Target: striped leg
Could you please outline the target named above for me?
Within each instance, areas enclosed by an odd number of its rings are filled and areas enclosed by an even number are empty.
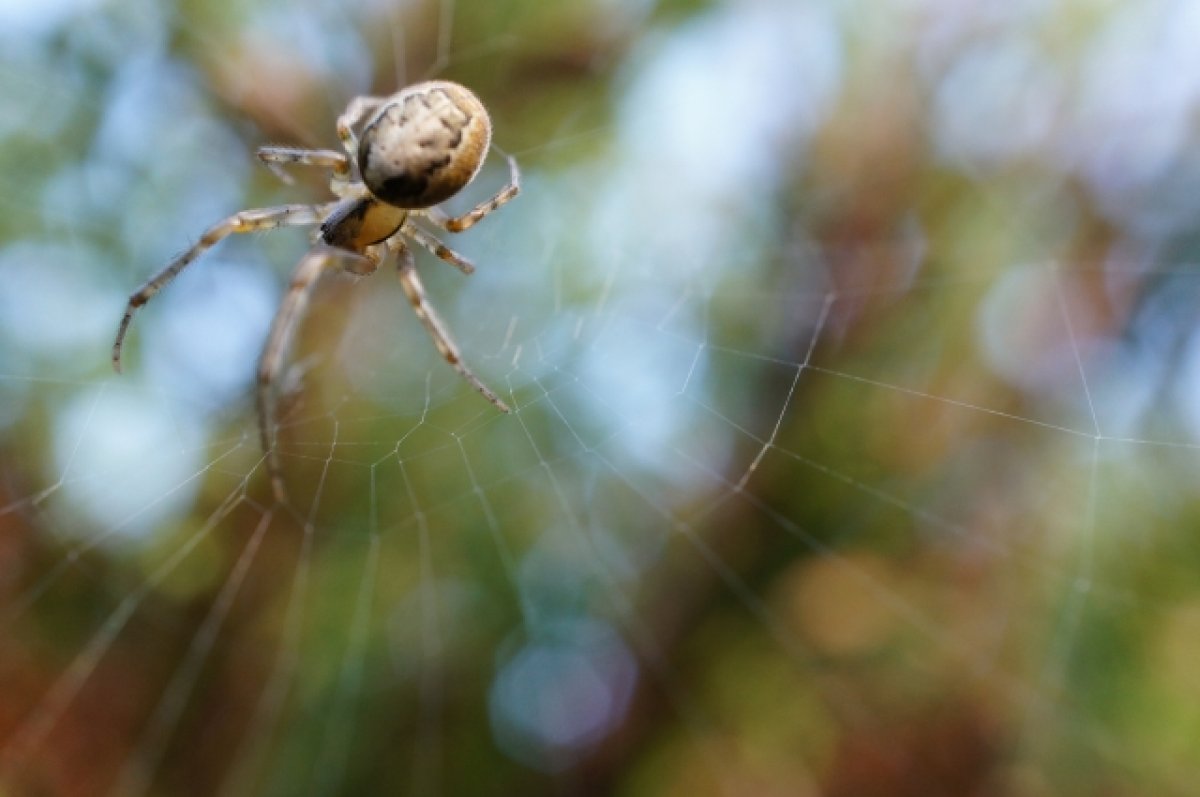
[[[493,197],[481,203],[464,215],[453,218],[437,207],[422,212],[434,223],[448,232],[457,233],[467,230],[484,217],[516,197],[520,190],[520,175],[516,160],[511,156],[506,156],[510,169],[510,182]]]
[[[277,449],[274,444],[275,432],[275,416],[272,389],[281,369],[285,354],[306,311],[312,291],[321,275],[328,269],[335,266],[355,270],[370,271],[377,267],[380,259],[379,251],[369,251],[362,255],[318,244],[303,257],[295,269],[286,294],[273,321],[258,367],[256,399],[261,444],[267,459],[267,467],[275,499],[285,501],[285,494]],[[357,263],[363,260],[369,261],[370,265]]]
[[[448,247],[435,237],[425,232],[409,222],[405,222],[401,229],[403,233],[411,237],[419,244],[444,261],[454,266],[467,275],[473,274],[476,268],[471,261]]]
[[[358,158],[358,141],[353,129],[357,125],[368,115],[376,110],[389,99],[388,97],[368,96],[357,96],[352,99],[344,113],[340,115],[337,121],[337,133],[342,144],[350,158]]]
[[[268,230],[285,226],[299,226],[319,223],[327,212],[324,207],[304,205],[287,205],[241,211],[223,220],[205,231],[197,243],[152,277],[130,296],[112,348],[112,362],[115,370],[119,373],[121,369],[121,356],[124,339],[135,312],[152,298],[184,269],[210,248],[230,235]]]
[[[336,196],[343,196],[350,181],[350,161],[345,154],[332,150],[319,150],[277,146],[264,146],[257,149],[256,156],[270,171],[286,184],[293,184],[294,180],[283,166],[307,166],[332,169],[331,187]]]
[[[439,353],[466,381],[502,412],[509,413],[510,409],[494,392],[480,381],[463,363],[458,349],[450,336],[449,331],[428,300],[424,287],[417,274],[412,253],[400,238],[388,242],[399,257],[398,274],[404,291],[418,318],[432,339]]]

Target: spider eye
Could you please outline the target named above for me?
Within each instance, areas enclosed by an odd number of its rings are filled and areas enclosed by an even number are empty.
[[[491,125],[487,113],[479,99],[464,87],[445,81],[433,81],[408,87],[388,101],[368,122],[361,135],[358,154],[358,165],[365,185],[376,197],[393,206],[408,209],[428,208],[450,198],[468,184],[479,170],[490,144]]]

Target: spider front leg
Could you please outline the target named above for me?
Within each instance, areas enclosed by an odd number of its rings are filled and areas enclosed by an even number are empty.
[[[473,274],[476,269],[475,265],[469,259],[449,248],[434,236],[430,235],[407,221],[401,227],[402,233],[411,237],[418,243],[440,259],[454,266],[467,275]]]
[[[266,457],[268,473],[275,498],[281,502],[286,498],[277,449],[274,443],[275,414],[272,390],[282,366],[284,356],[306,311],[313,289],[324,272],[335,265],[357,274],[370,273],[377,268],[382,258],[382,247],[371,247],[363,255],[318,243],[303,257],[294,271],[286,294],[282,301],[274,319],[260,358],[257,374],[256,401],[261,444]]]
[[[404,242],[397,237],[389,241],[389,246],[398,256],[398,275],[405,293],[418,318],[432,339],[440,354],[467,382],[504,413],[511,412],[510,408],[489,388],[478,379],[461,360],[460,352],[450,336],[449,331],[428,300],[424,287],[417,274],[413,255]]]
[[[510,170],[510,182],[490,199],[481,203],[463,216],[453,217],[436,207],[422,212],[432,222],[448,232],[457,233],[468,229],[489,214],[515,198],[520,193],[520,173],[515,159],[511,156],[506,156]]]
[[[121,356],[124,339],[135,312],[175,278],[185,268],[211,247],[231,234],[256,232],[284,226],[301,226],[319,223],[327,213],[327,208],[305,205],[287,205],[241,211],[219,222],[204,232],[198,242],[153,276],[129,297],[126,309],[119,326],[112,350],[112,362],[115,370],[119,373],[121,369]]]

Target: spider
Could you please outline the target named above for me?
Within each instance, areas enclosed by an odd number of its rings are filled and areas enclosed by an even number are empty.
[[[388,97],[360,96],[353,99],[337,121],[337,134],[345,151],[268,146],[257,149],[259,161],[289,183],[284,164],[331,169],[330,189],[338,200],[318,205],[294,204],[239,211],[204,231],[197,243],[155,274],[130,296],[112,348],[112,365],[119,374],[123,342],[134,314],[191,263],[228,235],[295,226],[320,225],[311,248],[300,260],[273,321],[258,364],[256,398],[259,431],[273,493],[280,502],[286,497],[275,441],[275,408],[272,389],[318,278],[336,267],[361,277],[373,273],[387,258],[395,257],[403,291],[441,356],[472,386],[498,409],[507,414],[510,408],[465,365],[447,327],[435,311],[417,274],[407,238],[469,275],[476,269],[473,263],[412,223],[420,216],[449,233],[463,232],[518,195],[520,189],[518,164],[507,155],[511,181],[496,194],[457,218],[436,207],[465,188],[477,174],[490,147],[491,123],[485,107],[474,93],[457,83],[439,80],[413,84]]]

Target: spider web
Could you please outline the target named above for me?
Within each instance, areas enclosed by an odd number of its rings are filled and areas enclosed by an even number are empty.
[[[1198,449],[1195,234],[1197,109],[1196,12],[1168,1],[1129,11],[1020,2],[1003,12],[931,3],[837,4],[466,3],[252,5],[239,16],[214,3],[183,7],[81,1],[29,13],[2,5],[8,28],[1,127],[22,192],[4,199],[0,448],[0,792],[7,794],[584,793],[667,794],[1187,793],[1195,779],[1200,591],[1191,523]],[[289,500],[272,502],[251,404],[254,359],[304,237],[284,231],[223,243],[154,300],[136,320],[125,376],[107,373],[107,348],[126,293],[209,223],[239,208],[324,197],[319,176],[282,187],[251,163],[257,143],[329,146],[333,119],[350,97],[437,74],[472,84],[492,109],[497,143],[523,167],[523,195],[450,243],[480,265],[470,280],[428,256],[417,264],[472,369],[515,409],[500,416],[441,361],[390,275],[328,278],[316,295],[280,390],[280,449]],[[490,196],[507,177],[496,157],[452,210]]]

